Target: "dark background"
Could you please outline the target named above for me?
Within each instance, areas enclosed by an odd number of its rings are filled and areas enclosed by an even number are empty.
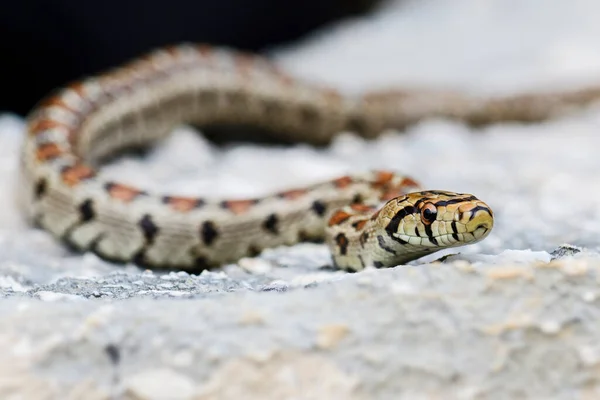
[[[119,64],[159,46],[186,41],[232,46],[240,49],[259,52],[265,48],[295,40],[328,22],[367,11],[380,0],[301,0],[297,1],[269,0],[107,0],[100,1],[75,0],[0,0],[0,109],[24,114],[38,101],[52,90],[68,82]]]

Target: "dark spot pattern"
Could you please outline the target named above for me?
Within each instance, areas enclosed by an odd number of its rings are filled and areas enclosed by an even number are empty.
[[[378,268],[383,268],[384,266],[382,262],[378,261],[374,261],[373,264],[374,267],[380,269]]]
[[[264,222],[263,224],[263,228],[270,232],[274,234],[278,234],[278,227],[279,219],[276,214],[270,214]]]
[[[211,221],[206,221],[202,224],[201,231],[201,236],[204,244],[208,246],[211,246],[214,241],[215,241],[219,234],[216,228],[214,223]]]
[[[346,255],[349,243],[348,238],[343,233],[339,233],[335,238],[335,242],[339,247],[341,256],[342,255]]]
[[[34,198],[38,200],[46,194],[47,190],[47,180],[44,178],[40,178],[36,183],[34,189]]]
[[[355,194],[352,200],[352,203],[362,203],[364,199],[362,195],[359,193]]]
[[[83,222],[87,222],[95,218],[95,212],[93,206],[93,202],[91,199],[87,199],[79,206],[79,210],[82,223]]]
[[[141,229],[144,236],[147,242],[152,242],[157,234],[159,230],[155,223],[153,222],[152,218],[149,214],[145,214],[141,219],[138,224]]]
[[[135,265],[140,266],[144,266],[148,265],[148,262],[146,258],[145,251],[145,247],[135,253],[133,257],[132,256],[132,261]]]
[[[252,245],[248,247],[248,255],[251,257],[255,257],[261,254],[261,250],[258,246]]]
[[[311,208],[317,215],[321,217],[324,216],[326,209],[326,205],[322,202],[318,200],[317,200],[315,201],[314,201],[311,207]]]

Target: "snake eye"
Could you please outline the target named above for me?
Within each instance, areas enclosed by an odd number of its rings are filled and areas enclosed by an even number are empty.
[[[436,220],[437,213],[437,209],[434,204],[428,203],[421,210],[421,218],[423,223],[427,225],[432,223],[432,222]]]

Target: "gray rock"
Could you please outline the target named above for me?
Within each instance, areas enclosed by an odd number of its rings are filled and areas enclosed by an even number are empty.
[[[26,398],[75,398],[85,392],[85,398],[162,399],[333,399],[407,399],[434,398],[455,399],[578,398],[600,396],[600,347],[596,341],[600,335],[599,260],[582,258],[533,264],[478,267],[463,261],[372,271],[349,275],[344,279],[283,293],[242,291],[190,299],[123,299],[87,297],[75,302],[69,298],[46,302],[11,297],[0,302],[1,333],[0,338],[0,399],[23,394]]]

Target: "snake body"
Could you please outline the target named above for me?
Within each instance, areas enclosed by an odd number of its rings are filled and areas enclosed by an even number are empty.
[[[438,191],[417,191],[419,186],[412,178],[387,171],[374,171],[340,178],[305,188],[283,191],[264,198],[216,201],[200,198],[153,194],[126,184],[99,179],[96,168],[102,160],[125,148],[146,146],[168,135],[175,126],[184,122],[203,126],[240,124],[263,128],[287,140],[324,144],[340,131],[353,131],[365,137],[373,137],[386,128],[399,128],[429,116],[453,117],[475,125],[504,120],[531,121],[545,119],[571,105],[580,105],[598,97],[598,90],[532,97],[525,96],[484,100],[447,92],[388,92],[352,96],[292,79],[263,58],[223,49],[188,44],[161,49],[114,70],[69,85],[42,101],[30,114],[21,158],[22,204],[29,219],[77,250],[89,250],[108,260],[133,263],[147,267],[198,270],[217,266],[259,253],[266,248],[309,240],[325,240],[332,252],[334,266],[354,272],[367,266],[386,267],[397,265],[444,248],[472,243],[484,238],[492,228],[493,218],[490,208],[472,195]]]

